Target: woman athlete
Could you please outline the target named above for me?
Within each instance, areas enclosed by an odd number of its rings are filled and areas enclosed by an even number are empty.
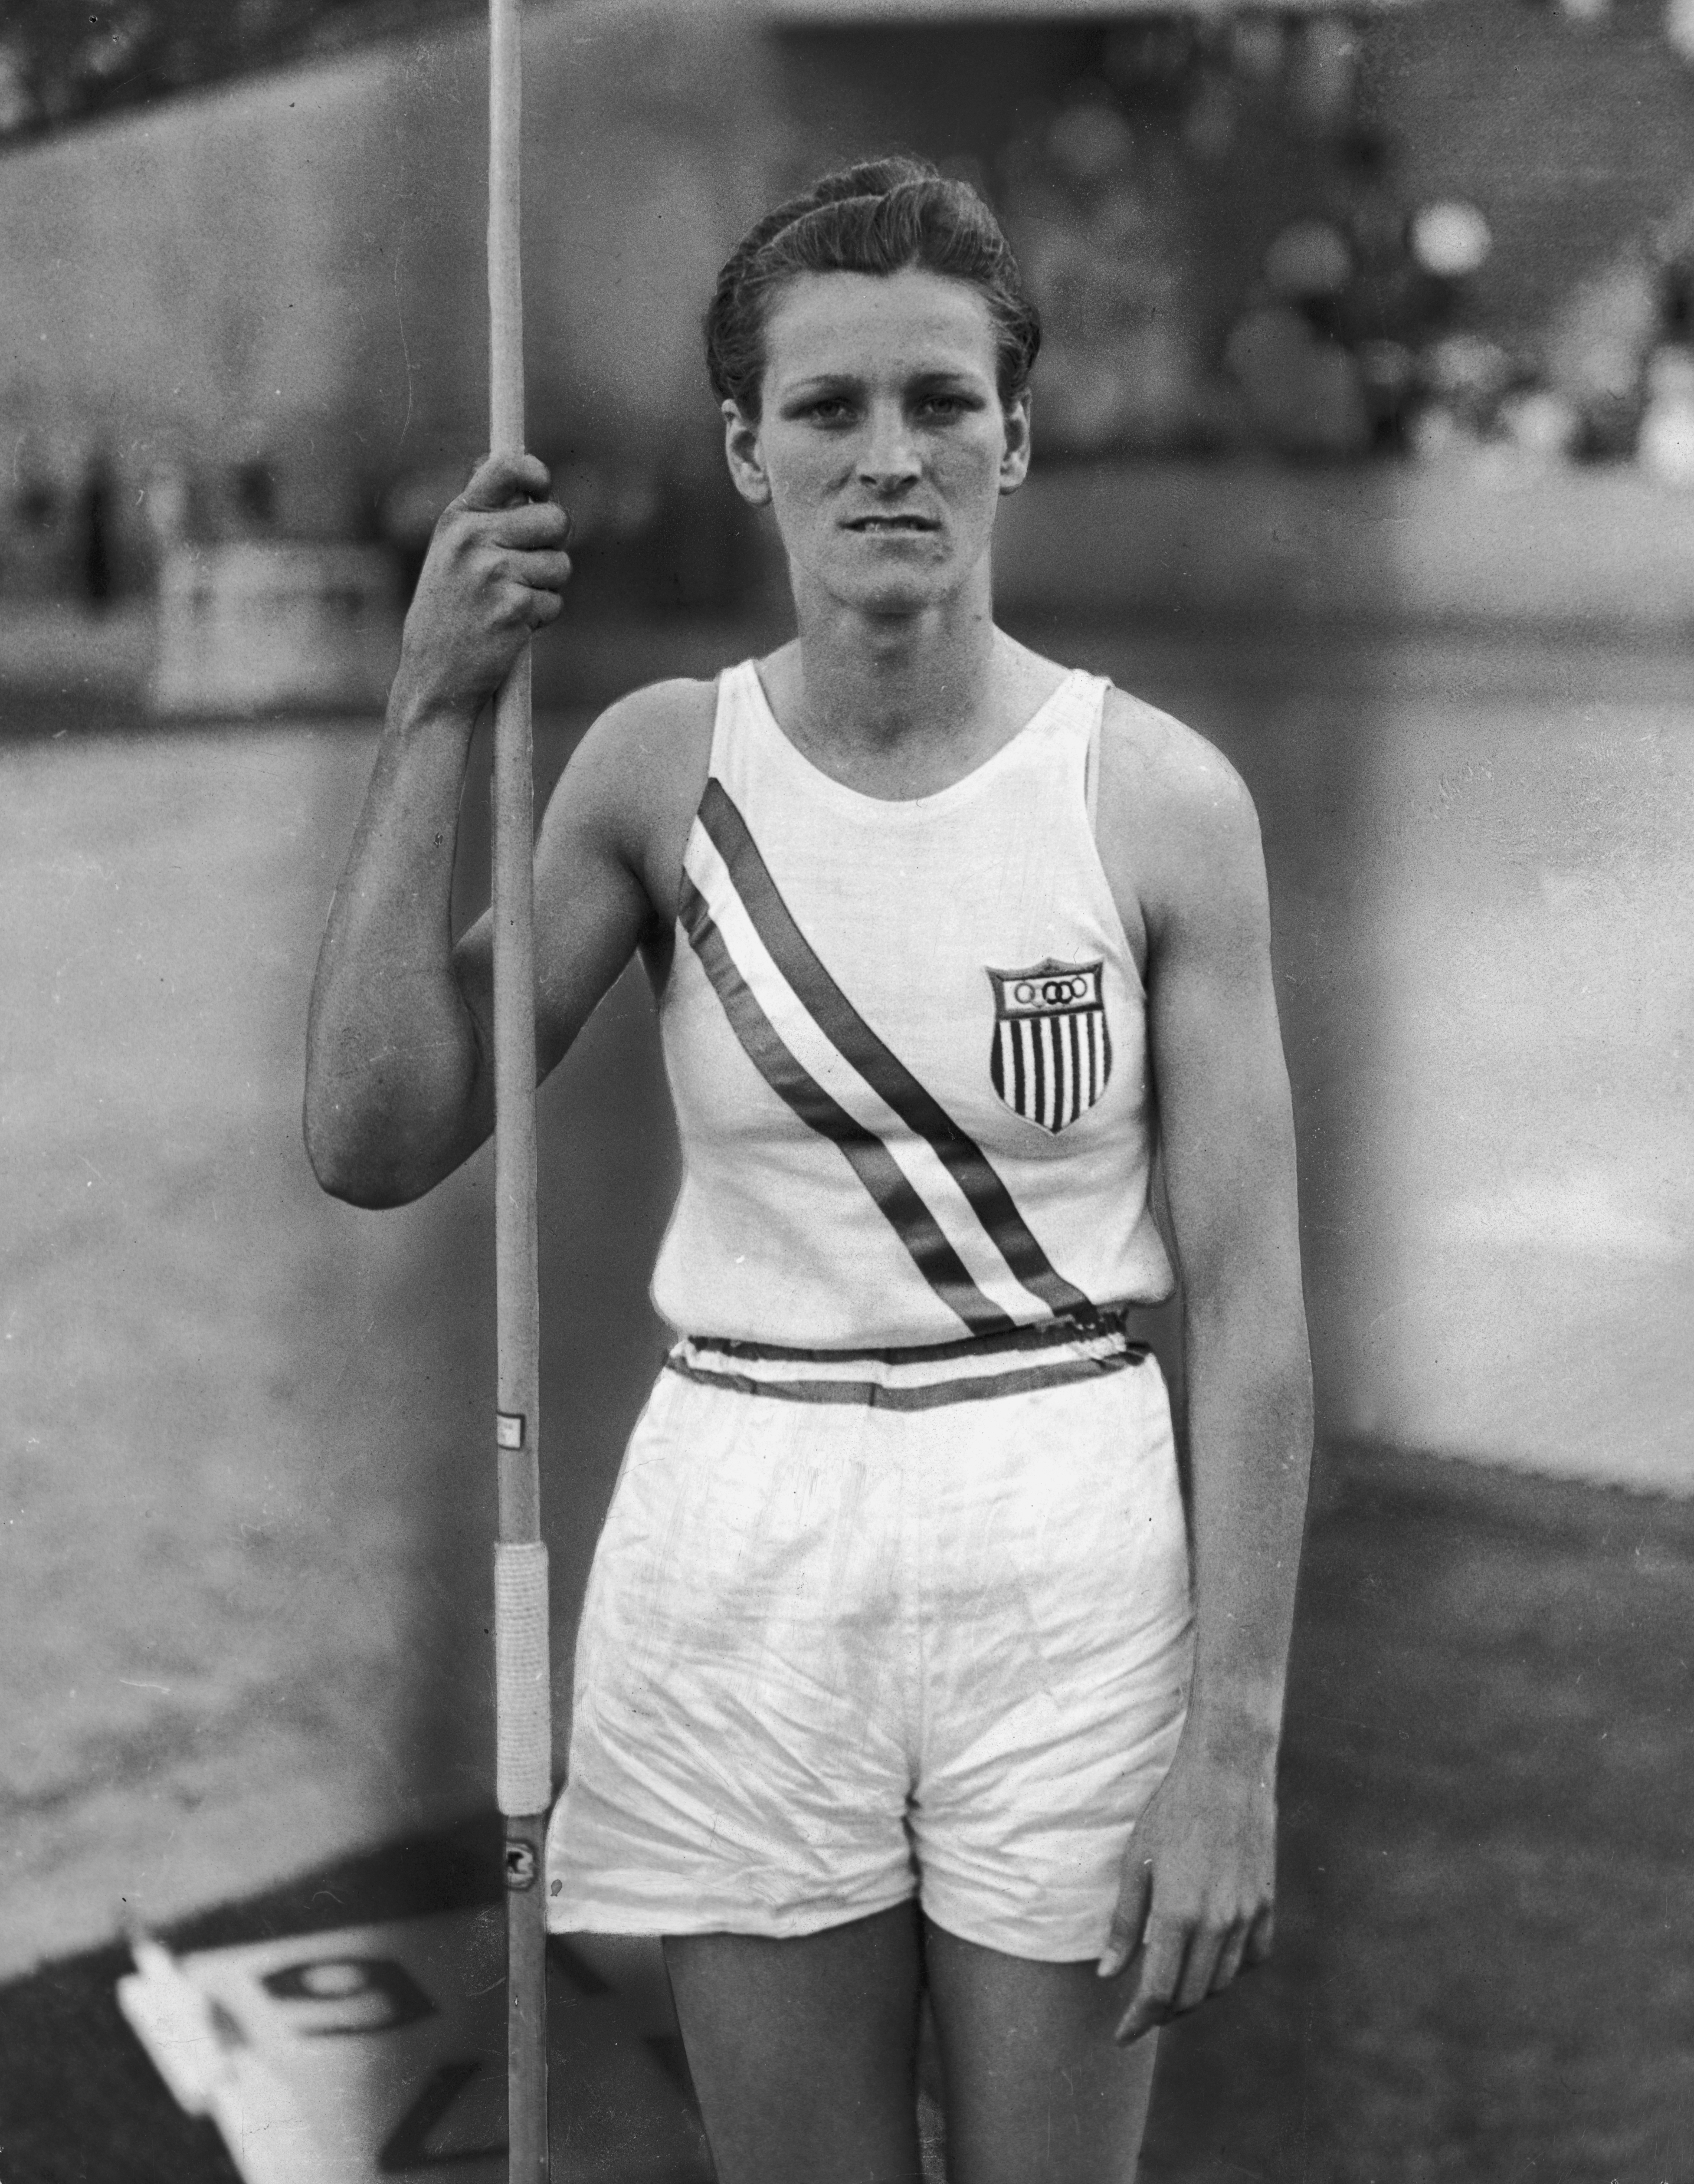
[[[571,1764],[549,1843],[554,1928],[660,1933],[721,2184],[889,2184],[917,2176],[914,2077],[920,1992],[928,1986],[939,2040],[953,2184],[1120,2184],[1134,2175],[1159,2024],[1225,1987],[1270,1946],[1277,1745],[1312,1428],[1289,1093],[1273,997],[1265,877],[1251,802],[1224,760],[1167,715],[1009,639],[992,621],[989,546],[997,504],[1026,475],[1037,326],[1004,239],[980,198],[911,160],[830,176],[759,224],[720,276],[706,340],[736,488],[773,513],[787,554],[799,633],[768,658],[621,699],[582,739],[548,807],[536,854],[538,1034],[544,1072],[638,949],[655,991],[685,1168],[653,1294],[679,1338],[633,1434],[597,1552],[578,1638]],[[306,1128],[326,1187],[365,1206],[415,1199],[465,1159],[491,1129],[489,919],[452,942],[449,908],[458,805],[474,720],[527,638],[559,612],[568,527],[533,458],[488,460],[439,523],[411,613],[372,783],[329,925],[313,1000]],[[1148,1205],[1156,1133],[1184,1302],[1192,1502],[1185,1527],[1163,1381],[1123,1315],[1170,1293],[1173,1264]]]

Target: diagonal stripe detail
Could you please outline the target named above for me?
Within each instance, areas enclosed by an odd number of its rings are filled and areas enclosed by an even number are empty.
[[[700,822],[722,857],[759,938],[800,1000],[840,1052],[890,1109],[930,1147],[949,1172],[1018,1283],[1056,1312],[1086,1307],[1089,1300],[1055,1270],[1003,1182],[980,1149],[861,1017],[829,974],[793,919],[736,805],[715,777],[709,779],[698,811]]]
[[[1016,1323],[979,1290],[930,1212],[880,1139],[855,1120],[812,1078],[787,1046],[736,966],[701,892],[684,874],[679,918],[744,1050],[771,1087],[805,1125],[836,1144],[933,1290],[974,1334],[1000,1333]]]

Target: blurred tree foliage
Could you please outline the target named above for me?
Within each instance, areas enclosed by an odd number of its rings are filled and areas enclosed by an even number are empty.
[[[0,147],[13,145],[103,114],[278,64],[318,56],[480,11],[481,0],[0,0]]]

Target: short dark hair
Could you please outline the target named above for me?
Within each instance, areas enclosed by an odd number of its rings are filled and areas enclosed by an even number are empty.
[[[991,209],[968,183],[944,178],[927,161],[892,156],[827,175],[766,215],[744,237],[721,270],[705,322],[707,364],[713,389],[720,399],[733,399],[749,420],[759,417],[766,323],[772,298],[785,282],[805,272],[850,271],[885,276],[914,266],[966,282],[984,296],[995,332],[997,387],[1002,404],[1014,400],[1028,384],[1040,342],[1039,315],[1023,291],[1013,253]]]

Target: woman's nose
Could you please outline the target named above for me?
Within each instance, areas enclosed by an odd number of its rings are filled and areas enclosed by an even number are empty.
[[[861,481],[884,486],[917,477],[922,470],[916,443],[903,410],[896,404],[874,410],[868,421],[869,428],[861,448],[858,467]]]

